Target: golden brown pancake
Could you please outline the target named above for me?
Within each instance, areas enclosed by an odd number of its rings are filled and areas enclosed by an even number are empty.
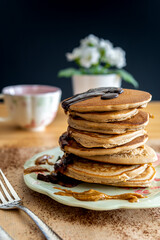
[[[132,179],[122,183],[122,182],[116,184],[116,186],[123,187],[148,187],[152,184],[151,183],[153,180],[156,173],[156,172],[155,168],[151,165],[148,165],[148,166],[145,171],[136,177]],[[114,185],[115,186],[114,184],[110,184],[110,185]]]
[[[100,96],[89,99],[75,103],[68,108],[72,111],[81,112],[98,112],[122,110],[133,108],[136,108],[142,106],[150,101],[152,96],[151,95],[150,93],[143,91],[136,90],[130,89],[124,89],[124,92],[120,94],[119,95],[117,98],[112,99],[102,100]]]
[[[116,146],[119,146],[131,141],[136,138],[140,136],[142,136],[146,134],[146,132],[144,129],[132,132],[130,132],[122,134],[112,134],[114,135],[109,134],[105,134],[88,132],[75,129],[68,127],[68,132],[69,136],[73,138],[84,147],[89,148],[101,147],[104,148],[112,148]]]
[[[151,163],[157,161],[157,156],[154,150],[150,147],[145,144],[144,146],[140,147],[137,148],[125,153],[119,153],[110,155],[92,156],[87,156],[84,158],[94,161],[103,162],[107,163],[118,164],[125,164],[129,165],[140,164]]]
[[[139,111],[138,114],[137,114],[131,118],[123,121],[106,123],[98,123],[85,120],[84,120],[80,118],[74,118],[70,116],[68,120],[68,123],[70,127],[80,130],[92,132],[96,132],[110,134],[121,134],[125,133],[129,131],[136,131],[142,129],[144,129],[147,124],[148,124],[149,120],[149,114],[143,111]]]
[[[71,153],[78,156],[83,157],[89,156],[104,155],[108,155],[129,151],[136,148],[141,146],[145,144],[148,139],[148,136],[146,135],[141,136],[136,138],[130,142],[123,145],[112,148],[107,149],[103,148],[85,148],[73,139],[68,138],[68,134],[67,133],[63,133],[59,140],[59,143],[61,147],[61,149],[68,153]]]
[[[78,180],[91,183],[97,183],[109,185],[120,186],[130,186],[134,184],[134,186],[148,185],[153,178],[155,171],[151,164],[135,165],[116,165],[104,163],[94,162],[80,158],[75,160],[70,164],[69,164],[63,174]]]
[[[98,122],[107,122],[122,121],[128,119],[132,117],[138,113],[138,109],[134,108],[136,109],[130,109],[118,111],[99,112],[86,112],[86,113],[71,111],[69,112],[72,117],[76,117],[76,116],[89,121]]]
[[[152,97],[149,93],[142,91],[128,89],[124,89],[123,93],[121,89],[116,89],[98,89],[93,89],[81,95],[76,96],[67,101],[63,101],[62,106],[69,115],[68,124],[69,124],[68,131],[61,136],[59,140],[61,148],[64,152],[64,156],[55,166],[55,170],[62,172],[67,176],[86,182],[95,183],[124,187],[145,187],[150,185],[155,174],[155,170],[151,163],[157,161],[157,156],[153,149],[146,145],[145,144],[148,138],[145,128],[149,121],[149,114],[140,110],[140,109],[145,107]],[[83,100],[83,98],[92,97],[89,99]],[[105,99],[109,97],[116,97],[111,99]],[[93,94],[97,94],[97,97],[93,97]],[[100,94],[103,96],[98,96]]]

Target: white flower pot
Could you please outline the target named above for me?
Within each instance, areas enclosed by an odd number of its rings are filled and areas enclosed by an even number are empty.
[[[102,87],[120,87],[121,85],[121,80],[120,76],[119,76],[115,74],[111,74],[107,75],[75,75],[72,77],[72,81],[73,93],[74,95],[79,93],[87,91],[88,89]]]

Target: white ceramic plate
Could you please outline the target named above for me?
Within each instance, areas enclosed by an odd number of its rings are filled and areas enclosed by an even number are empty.
[[[62,187],[57,184],[48,183],[43,181],[37,180],[37,173],[33,173],[24,175],[24,180],[27,186],[31,189],[37,192],[44,194],[61,203],[67,205],[75,207],[80,207],[88,209],[97,210],[107,210],[118,209],[123,208],[128,209],[149,208],[160,207],[160,154],[156,154],[158,155],[158,161],[154,164],[157,172],[151,187],[147,188],[122,188],[103,185],[97,184],[92,184],[86,183],[80,184],[75,187],[71,188]],[[89,201],[80,201],[72,197],[56,195],[53,193],[60,191],[52,187],[60,187],[65,189],[69,189],[73,191],[82,192],[90,189],[94,189],[105,193],[109,195],[121,194],[126,193],[139,193],[147,196],[147,198],[139,199],[139,202],[131,203],[125,200],[105,200],[93,202]],[[57,161],[58,156],[62,156],[63,154],[59,147],[53,149],[42,152],[35,155],[25,163],[24,168],[27,168],[35,165],[34,163],[36,158],[45,154],[54,155],[53,162]],[[53,166],[48,165],[49,170],[53,170]]]

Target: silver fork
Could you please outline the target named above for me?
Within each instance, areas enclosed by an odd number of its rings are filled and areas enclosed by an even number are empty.
[[[13,240],[13,238],[11,238],[7,232],[0,226],[0,239],[3,240]]]
[[[3,191],[4,195],[3,195],[1,190],[0,192],[0,198],[1,202],[0,205],[0,209],[20,209],[27,213],[33,220],[39,228],[46,238],[48,240],[62,240],[62,238],[57,235],[50,227],[41,220],[30,210],[22,205],[22,201],[17,194],[10,183],[7,179],[3,173],[1,169],[0,170],[0,175],[2,175],[2,177],[5,183],[10,191],[10,193],[9,193],[0,178],[0,185]]]

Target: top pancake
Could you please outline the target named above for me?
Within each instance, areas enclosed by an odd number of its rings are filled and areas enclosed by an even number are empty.
[[[81,112],[69,111],[69,114],[73,117],[79,117],[86,120],[96,122],[107,122],[122,121],[128,119],[132,117],[138,113],[138,109],[134,108],[136,109],[129,109],[117,111],[113,111],[97,112],[87,112],[83,113]]]
[[[110,111],[123,110],[133,108],[142,107],[150,101],[152,96],[147,92],[143,91],[128,89],[124,89],[124,92],[120,94],[119,95],[117,98],[112,99],[102,100],[100,96],[91,98],[89,99],[78,102],[71,105],[70,104],[69,110],[73,111],[82,112],[89,112]]]

